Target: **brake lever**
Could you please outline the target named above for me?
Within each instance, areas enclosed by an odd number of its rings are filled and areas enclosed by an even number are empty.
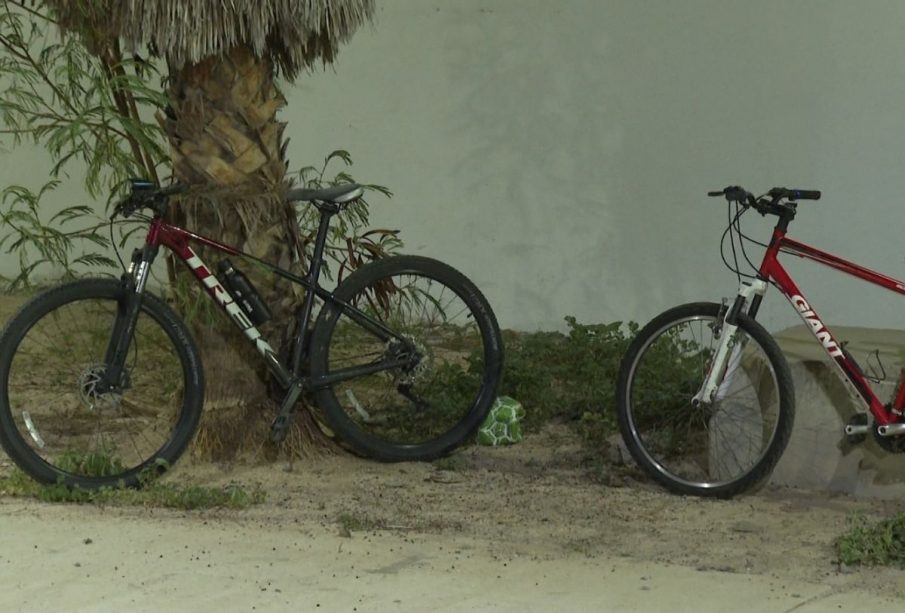
[[[131,217],[139,209],[145,206],[153,206],[159,199],[168,198],[174,195],[179,195],[189,191],[189,186],[186,184],[176,184],[147,193],[143,193],[149,186],[154,185],[149,182],[137,180],[133,180],[133,190],[131,194],[122,199],[115,205],[112,213],[110,219],[113,220],[119,215],[125,218]]]
[[[718,192],[708,192],[708,196],[724,196],[728,202],[736,202],[746,207],[754,204],[755,202],[754,196],[749,192],[741,187],[736,185],[737,186],[729,186]]]
[[[126,197],[118,201],[114,206],[112,212],[110,216],[110,221],[115,220],[119,216],[127,217],[129,216],[126,212],[127,204],[130,198]]]

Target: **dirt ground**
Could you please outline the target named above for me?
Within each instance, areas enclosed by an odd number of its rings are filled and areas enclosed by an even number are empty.
[[[876,604],[888,608],[905,596],[899,570],[841,568],[833,560],[832,542],[856,510],[883,517],[905,510],[905,501],[860,500],[800,490],[769,489],[728,502],[677,497],[629,477],[611,478],[606,486],[582,467],[580,446],[566,428],[553,426],[509,448],[471,447],[439,463],[385,465],[350,457],[329,457],[289,464],[227,466],[181,462],[170,478],[210,485],[234,482],[266,490],[266,503],[243,511],[186,511],[44,504],[28,500],[0,499],[0,610],[325,610],[709,610],[818,611]],[[10,470],[9,461],[0,455],[0,471]]]

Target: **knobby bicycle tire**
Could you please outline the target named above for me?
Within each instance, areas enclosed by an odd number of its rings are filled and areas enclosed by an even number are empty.
[[[126,288],[114,279],[86,279],[55,287],[34,297],[11,319],[0,337],[0,445],[21,469],[39,482],[93,489],[102,487],[139,486],[168,469],[184,452],[199,423],[204,393],[204,380],[198,349],[183,321],[164,302],[145,291],[122,379],[122,393],[100,393],[93,387],[104,370],[105,349],[114,326],[115,313],[122,308]]]
[[[410,340],[423,357],[409,373],[400,368],[346,381],[316,391],[315,400],[329,426],[354,452],[381,461],[426,461],[445,455],[464,442],[483,422],[495,398],[503,367],[503,343],[497,322],[488,302],[474,284],[458,271],[439,261],[417,256],[396,256],[368,264],[349,276],[337,289],[334,298],[360,308]],[[311,374],[316,379],[344,366],[372,363],[400,349],[393,342],[382,341],[357,324],[337,304],[327,302],[319,314],[312,337]]]
[[[756,321],[744,314],[738,316],[737,360],[728,367],[713,404],[693,406],[690,400],[701,388],[714,349],[703,341],[721,313],[721,306],[714,303],[692,303],[673,308],[656,317],[637,334],[622,360],[617,386],[617,414],[621,435],[631,455],[646,474],[673,493],[710,497],[729,498],[753,488],[769,476],[787,445],[793,424],[795,403],[794,387],[788,365],[773,337]],[[681,337],[679,325],[689,323],[690,336]]]

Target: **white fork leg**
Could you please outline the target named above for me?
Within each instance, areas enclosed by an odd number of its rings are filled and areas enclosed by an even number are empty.
[[[746,344],[744,340],[740,342],[735,342],[732,347],[724,376],[720,380],[718,388],[715,390],[714,401],[720,401],[728,394],[733,381],[741,366],[742,355]]]
[[[742,353],[744,348],[742,343],[735,342],[738,326],[726,322],[727,311],[721,323],[719,343],[702,386],[692,399],[693,404],[710,403],[726,394],[733,377],[740,364]],[[758,279],[749,284],[744,282],[739,289],[738,295],[744,297],[746,304],[752,295],[764,295],[766,288],[766,282]]]
[[[737,326],[729,324],[723,320],[720,339],[716,353],[711,361],[709,370],[701,388],[692,399],[693,404],[711,403],[727,369],[730,358],[730,346],[735,337]],[[739,347],[732,348],[737,351]]]

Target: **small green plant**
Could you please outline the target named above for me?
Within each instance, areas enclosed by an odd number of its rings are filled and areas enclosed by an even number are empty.
[[[528,430],[535,430],[550,420],[562,420],[576,424],[583,435],[595,438],[598,432],[611,432],[614,424],[615,385],[621,358],[638,327],[633,323],[581,324],[570,315],[566,319],[568,333],[542,332],[530,334],[508,333],[506,340],[506,366],[500,392],[523,403],[527,412],[525,423]]]
[[[369,204],[365,196],[347,207],[335,219],[330,229],[326,251],[327,258],[323,269],[325,276],[338,282],[350,273],[367,263],[397,252],[403,246],[396,229],[369,228]],[[348,170],[353,164],[351,156],[346,150],[335,150],[326,156],[321,167],[307,166],[297,172],[300,185],[310,189],[319,189],[330,186],[356,182]],[[299,240],[306,262],[312,257],[314,244],[319,222],[319,211],[313,206],[297,206],[300,233]],[[361,185],[368,194],[379,194],[388,199],[394,195],[387,187],[374,184]],[[342,162],[345,166],[331,177],[326,173],[334,159]]]
[[[94,452],[86,453],[69,451],[62,454],[55,463],[61,470],[75,474],[93,477],[100,477],[117,474],[123,472],[125,468],[119,459],[106,452]]]
[[[606,439],[615,431],[615,415],[614,411],[616,382],[621,358],[637,329],[635,323],[582,324],[569,315],[566,319],[568,333],[540,332],[530,334],[506,333],[506,364],[500,393],[520,401],[526,409],[524,424],[527,431],[535,431],[548,422],[557,421],[568,423],[576,429],[592,456],[601,455],[606,449]]]
[[[605,456],[609,439],[615,431],[616,384],[622,357],[638,330],[637,323],[581,324],[574,317],[566,316],[567,333],[545,331],[526,333],[504,330],[505,367],[498,395],[512,397],[523,405],[526,413],[523,423],[526,432],[536,431],[551,421],[565,422],[575,428],[586,445],[590,463],[599,463]],[[667,336],[657,344],[651,368],[656,369],[655,385],[641,392],[646,407],[655,414],[685,410],[676,400],[690,387],[699,384],[701,353],[686,340]],[[471,399],[464,394],[474,389],[473,378],[481,372],[479,355],[471,354],[469,370],[454,368],[437,381],[446,395],[445,403],[458,406]]]
[[[131,490],[140,496],[145,495],[144,506],[157,506],[187,510],[217,508],[242,509],[265,502],[266,494],[260,486],[254,486],[250,491],[239,484],[232,483],[221,487],[213,487],[193,485],[183,485],[171,483],[156,483],[145,490]]]
[[[94,200],[109,196],[130,176],[158,177],[158,169],[168,161],[163,133],[153,114],[165,108],[166,100],[157,83],[161,77],[155,64],[121,52],[118,46],[107,47],[104,53],[95,54],[76,33],[60,33],[55,23],[55,14],[45,4],[19,0],[8,0],[0,6],[0,78],[5,84],[0,96],[0,148],[30,142],[43,147],[52,162],[47,181],[36,189],[21,185],[5,186],[0,195],[0,250],[18,258],[20,273],[9,281],[12,288],[30,285],[32,276],[75,276],[114,266],[109,250],[113,233],[108,233],[100,208],[75,204],[53,214],[48,211],[44,196],[60,188],[71,189],[70,176],[81,176],[84,189]]]
[[[905,513],[901,513],[891,518],[874,523],[869,522],[862,513],[855,513],[849,519],[848,530],[835,541],[835,549],[839,562],[848,565],[893,565],[901,567],[905,564]]]
[[[378,523],[367,517],[347,512],[343,512],[337,517],[337,521],[342,531],[349,533],[359,531],[364,531],[376,529],[378,527]]]
[[[8,476],[0,478],[0,495],[7,496],[33,498],[46,502],[61,503],[90,504],[109,506],[133,506],[170,508],[187,510],[220,508],[243,509],[264,502],[267,496],[258,484],[250,489],[235,483],[220,487],[198,486],[156,481],[141,489],[109,488],[90,490],[71,488],[61,484],[46,485],[35,482],[19,470],[15,470]]]

